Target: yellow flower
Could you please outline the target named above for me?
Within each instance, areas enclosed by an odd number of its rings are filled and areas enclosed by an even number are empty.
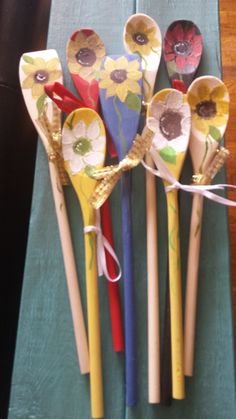
[[[140,65],[139,61],[137,60],[128,61],[126,57],[122,56],[115,60],[109,57],[106,58],[104,65],[104,70],[101,70],[100,75],[100,80],[99,84],[100,88],[106,89],[106,97],[118,96],[121,102],[125,102],[127,96],[129,92],[136,94],[141,94],[141,88],[138,82],[142,77],[142,73],[139,69]]]
[[[227,92],[225,87],[223,84],[217,86],[211,90],[209,88],[206,84],[203,83],[198,85],[196,94],[189,92],[187,95],[187,99],[192,111],[192,123],[195,128],[204,134],[208,136],[210,127],[219,127],[225,124],[228,118],[229,104],[228,100],[222,100],[226,96],[227,98]]]
[[[23,80],[22,87],[24,89],[31,89],[33,98],[37,99],[39,97],[44,94],[44,85],[59,79],[61,77],[62,73],[60,69],[60,65],[57,58],[50,59],[49,61],[45,61],[43,58],[37,57],[32,59],[32,63],[26,64],[22,66],[22,71],[28,76]]]
[[[141,20],[136,20],[136,22],[131,23],[129,22],[127,23],[125,35],[125,40],[129,47],[132,52],[137,52],[143,55],[149,55],[153,49],[157,48],[161,46],[160,42],[157,38],[156,30],[155,26],[148,26]]]
[[[100,68],[102,59],[105,55],[105,47],[99,36],[93,31],[91,35],[87,36],[87,34],[81,30],[76,33],[75,37],[71,38],[68,44],[67,51],[67,60],[69,69],[72,74],[77,74],[84,79],[91,81],[95,78],[97,78],[97,74]]]

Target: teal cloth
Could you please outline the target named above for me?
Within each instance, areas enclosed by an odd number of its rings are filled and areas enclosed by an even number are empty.
[[[107,285],[105,279],[99,279],[101,315],[103,370],[106,419],[223,419],[232,419],[236,415],[235,388],[229,242],[226,208],[215,203],[205,201],[204,210],[202,241],[200,261],[195,370],[194,378],[186,380],[187,398],[183,401],[174,401],[171,407],[150,406],[147,402],[147,329],[146,284],[145,175],[142,166],[133,171],[132,197],[133,203],[134,263],[136,289],[138,372],[139,404],[133,410],[124,406],[124,356],[113,352],[108,311]],[[86,419],[90,419],[89,382],[88,376],[81,376],[79,371],[58,231],[49,178],[47,160],[42,145],[39,141],[26,263],[9,411],[9,419]],[[218,11],[218,2],[214,0],[163,0],[158,2],[154,0],[127,1],[105,0],[101,2],[76,0],[53,0],[48,41],[48,48],[56,48],[62,61],[67,86],[72,87],[65,62],[65,47],[71,33],[81,27],[91,27],[99,33],[106,44],[108,54],[119,54],[123,52],[122,38],[123,28],[128,17],[135,12],[146,12],[157,21],[163,33],[172,21],[182,18],[192,20],[200,27],[204,41],[204,54],[198,74],[221,76]],[[80,206],[71,187],[66,187],[66,195],[77,263],[80,287],[86,314],[85,295],[83,234]],[[166,232],[165,198],[161,181],[157,180],[160,290],[161,298],[161,319],[163,315],[166,272]],[[180,207],[182,270],[183,284],[185,281],[189,223],[191,207],[191,195],[180,192]],[[120,203],[119,188],[116,187],[111,199],[115,244],[120,260],[122,260],[120,217]],[[158,75],[156,90],[170,85],[162,62]],[[191,163],[187,158],[182,179],[189,184],[191,176]],[[224,173],[217,176],[216,183],[226,180]]]

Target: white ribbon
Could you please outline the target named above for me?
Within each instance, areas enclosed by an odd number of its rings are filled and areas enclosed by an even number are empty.
[[[223,205],[232,206],[236,206],[236,202],[210,192],[212,190],[223,190],[226,188],[232,188],[236,189],[236,185],[227,184],[205,185],[185,185],[180,183],[173,175],[168,169],[166,165],[164,164],[162,159],[152,146],[150,152],[155,164],[160,170],[156,170],[147,165],[143,160],[142,165],[150,172],[154,175],[159,177],[169,182],[171,184],[165,187],[166,194],[167,193],[172,190],[176,189],[180,189],[187,192],[199,194],[211,200]]]
[[[84,234],[91,232],[95,232],[97,236],[97,257],[98,275],[106,277],[108,281],[113,282],[117,282],[121,278],[122,274],[121,266],[114,250],[106,238],[102,235],[100,216],[100,212],[98,209],[96,212],[96,225],[91,225],[84,227]],[[105,249],[110,254],[116,263],[118,267],[118,274],[116,278],[111,278],[108,272],[106,260]]]

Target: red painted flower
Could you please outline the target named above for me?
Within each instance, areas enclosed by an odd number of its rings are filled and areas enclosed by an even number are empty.
[[[183,73],[187,70],[189,71],[192,68],[193,71],[198,66],[203,48],[202,43],[202,36],[199,31],[197,27],[191,22],[174,22],[168,29],[165,36],[164,41],[164,56],[166,61],[175,61],[177,69]]]

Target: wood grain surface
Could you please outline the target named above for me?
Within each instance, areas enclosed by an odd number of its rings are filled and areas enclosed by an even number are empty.
[[[236,184],[236,104],[236,4],[235,0],[220,0],[219,5],[220,13],[221,50],[223,79],[229,90],[230,98],[230,116],[225,138],[225,143],[231,154],[227,164],[227,182],[231,184]],[[233,303],[234,309],[234,327],[236,332],[236,251],[236,211],[234,207],[228,209],[229,218],[230,238],[231,258],[232,280]],[[236,200],[236,191],[231,189],[228,193],[228,198]]]

